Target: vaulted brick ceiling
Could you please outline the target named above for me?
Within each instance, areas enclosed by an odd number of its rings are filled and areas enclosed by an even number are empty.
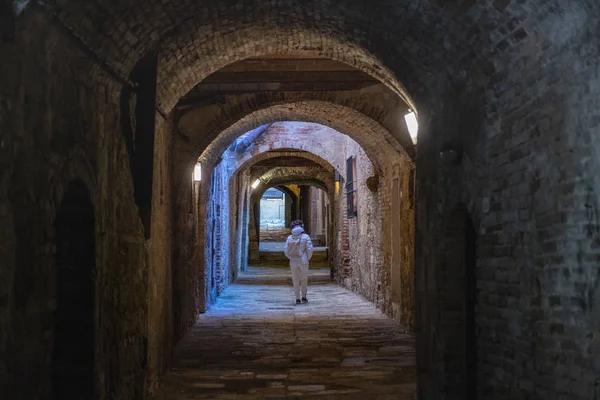
[[[160,56],[158,104],[168,113],[179,99],[207,77],[233,62],[268,54],[298,54],[311,57],[323,55],[349,64],[384,82],[400,94],[424,100],[433,93],[451,94],[506,68],[508,61],[507,54],[522,45],[525,38],[535,37],[534,42],[542,48],[559,47],[596,15],[599,7],[597,0],[498,0],[490,2],[422,0],[377,0],[368,2],[320,0],[310,2],[277,0],[273,1],[254,0],[242,3],[236,0],[223,0],[214,2],[183,0],[146,2],[142,5],[137,1],[65,1],[44,4],[45,8],[77,35],[85,45],[93,49],[105,63],[125,76],[146,53],[155,52]],[[522,57],[520,63],[528,63],[527,57]]]
[[[192,106],[224,95],[263,92],[295,92],[318,91],[340,91],[355,90],[379,84],[380,82],[364,72],[341,62],[323,57],[313,57],[309,58],[272,55],[258,58],[251,58],[231,64],[212,74],[198,84],[178,102],[178,108]]]

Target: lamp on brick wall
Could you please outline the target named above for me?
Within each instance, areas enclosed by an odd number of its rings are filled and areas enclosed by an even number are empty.
[[[459,143],[446,143],[440,150],[439,154],[443,165],[456,165],[460,164],[462,157],[462,145]]]
[[[414,144],[416,145],[417,141],[418,131],[418,123],[415,112],[414,112],[410,110],[409,111],[404,117],[406,125],[413,143]]]
[[[260,179],[256,179],[252,184],[251,186],[253,190],[254,189],[261,183]]]
[[[193,178],[194,182],[200,182],[201,180],[201,163],[199,162],[198,161],[194,167]]]

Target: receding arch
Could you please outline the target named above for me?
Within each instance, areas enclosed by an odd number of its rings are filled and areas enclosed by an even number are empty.
[[[295,192],[292,191],[288,186],[284,185],[273,186],[282,192],[283,192],[287,199],[290,203],[289,208],[289,217],[287,211],[288,207],[286,205],[286,227],[292,221],[297,219],[297,212],[296,208],[298,204],[299,199]]]
[[[214,131],[222,131],[252,112],[265,109],[277,105],[288,104],[292,105],[299,102],[321,102],[348,108],[371,119],[376,122],[389,132],[395,139],[409,158],[414,156],[415,147],[405,124],[402,120],[402,116],[407,113],[410,107],[382,85],[378,85],[368,90],[339,91],[287,92],[261,92],[236,96],[229,96],[223,99],[217,107],[206,108],[201,105],[187,110],[177,117],[177,125],[183,133],[193,141],[198,137],[214,137]],[[336,114],[330,113],[329,118],[334,118]]]
[[[333,173],[335,169],[330,162],[316,154],[312,148],[311,151],[306,150],[294,151],[290,151],[291,147],[286,147],[288,143],[299,148],[310,148],[310,146],[303,146],[303,142],[297,141],[294,144],[292,140],[284,142],[286,143],[285,150],[272,150],[270,149],[262,152],[246,153],[237,161],[234,167],[236,173],[242,172],[247,169],[261,162],[266,160],[292,156],[312,161],[320,165],[324,169]],[[279,147],[282,143],[278,142]]]
[[[279,185],[285,185],[290,184],[316,186],[328,192],[333,191],[333,177],[326,171],[312,171],[309,169],[305,169],[278,167],[271,170],[263,174],[258,178],[262,182],[261,186],[266,187],[271,187]],[[253,196],[258,193],[264,192],[265,188],[260,190],[251,192]]]
[[[83,182],[76,180],[69,183],[66,189],[55,220],[56,262],[56,294],[57,302],[52,359],[52,383],[53,399],[60,400],[92,399],[94,394],[95,318],[95,222],[94,209],[88,189]]]
[[[283,176],[277,176],[271,179],[266,180],[251,193],[250,202],[250,208],[248,229],[249,243],[247,251],[248,257],[248,262],[260,262],[259,244],[260,240],[260,200],[267,189],[274,187],[287,189],[284,193],[288,193],[296,197],[295,193],[286,188],[286,186],[293,185],[301,185],[314,187],[323,190],[328,196],[331,203],[333,199],[333,189],[331,181],[325,182],[318,174],[308,177],[304,175],[291,175],[284,173]],[[246,252],[245,248],[241,248],[242,252]],[[301,201],[298,197],[296,201]]]
[[[261,16],[263,22],[260,26],[253,21],[248,21],[242,26],[238,26],[235,33],[225,31],[221,33],[222,41],[209,43],[215,47],[208,53],[206,48],[198,47],[193,55],[178,60],[173,58],[166,60],[162,66],[160,76],[163,84],[158,87],[160,103],[168,110],[196,84],[211,74],[228,65],[246,58],[274,55],[285,55],[310,57],[323,56],[342,62],[366,73],[386,85],[408,104],[415,106],[407,91],[394,74],[379,58],[360,45],[351,43],[344,39],[343,33],[338,36],[332,33],[322,33],[298,24],[298,16],[291,17],[297,21],[290,21],[291,25],[281,26],[281,18],[268,13]],[[214,25],[206,25],[199,27],[194,25],[189,34],[196,37],[210,34],[210,30],[214,29]],[[306,34],[294,44],[282,39],[294,35],[290,30],[294,24],[298,31]],[[272,24],[269,30],[264,28],[266,24]],[[404,64],[403,70],[407,71],[408,64]],[[190,37],[190,44],[196,41]],[[409,75],[418,77],[418,73]],[[205,57],[197,57],[201,53]]]
[[[333,129],[350,137],[362,147],[376,168],[380,169],[390,160],[409,160],[404,149],[390,133],[376,121],[353,109],[348,107],[320,101],[299,101],[272,105],[261,109],[234,116],[218,128],[207,134],[201,143],[195,143],[192,148],[187,145],[192,160],[199,159],[208,164],[212,163],[241,135],[264,124],[282,121],[295,121],[316,123]]]
[[[327,0],[311,2],[264,1],[256,0],[244,4],[243,10],[232,0],[207,4],[188,0],[180,0],[166,3],[153,3],[143,7],[124,2],[112,5],[70,1],[61,3],[55,11],[93,46],[101,50],[102,58],[123,71],[124,77],[142,56],[152,49],[158,50],[161,60],[159,100],[167,111],[174,102],[211,72],[239,59],[260,54],[299,54],[322,55],[347,63],[372,75],[400,91],[404,92],[396,77],[406,84],[411,93],[421,99],[433,90],[448,92],[466,85],[470,76],[478,76],[481,70],[493,75],[496,69],[496,62],[506,53],[494,51],[497,44],[497,35],[479,35],[475,41],[472,32],[479,32],[481,26],[522,26],[526,32],[537,31],[538,40],[551,40],[555,25],[546,11],[550,8],[571,17],[575,25],[584,23],[585,18],[574,18],[581,14],[594,16],[598,6],[591,0],[572,1],[527,2],[531,14],[518,13],[517,5],[507,4],[498,12],[473,14],[475,7],[459,3],[420,2],[416,4],[408,1],[387,2],[375,4],[338,2]],[[93,31],[83,16],[102,15],[103,30]],[[445,34],[442,41],[438,35],[422,34],[431,31],[431,26],[440,26]]]

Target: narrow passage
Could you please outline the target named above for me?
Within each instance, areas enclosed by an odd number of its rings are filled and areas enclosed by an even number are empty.
[[[207,313],[202,315],[197,323],[176,348],[174,366],[165,376],[157,398],[161,400],[200,399],[416,399],[416,374],[413,336],[402,333],[393,321],[381,313],[369,302],[330,281],[328,269],[311,269],[309,277],[309,304],[294,306],[289,269],[283,268],[250,267],[234,284],[229,287]]]

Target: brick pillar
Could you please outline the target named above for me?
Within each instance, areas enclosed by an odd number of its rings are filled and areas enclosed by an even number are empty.
[[[252,264],[253,263],[260,263],[259,242],[259,232],[260,210],[260,201],[251,204],[250,209],[249,217],[248,234],[248,262]]]
[[[308,186],[302,185],[304,186],[300,186],[300,218],[304,224],[304,231],[310,234],[311,224],[310,218],[311,216],[311,188]]]

